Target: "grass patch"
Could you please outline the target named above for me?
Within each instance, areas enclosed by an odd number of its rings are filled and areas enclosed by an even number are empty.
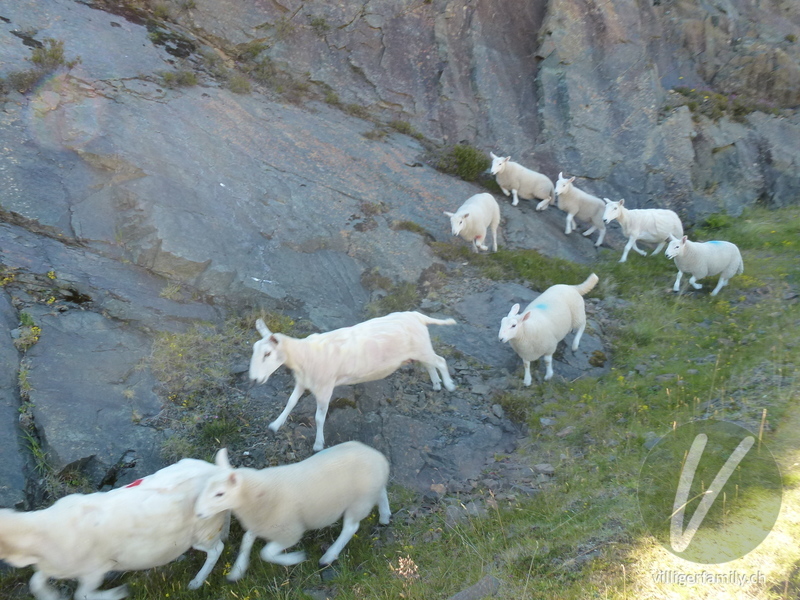
[[[761,102],[734,94],[725,94],[706,89],[699,89],[680,86],[673,89],[673,101],[677,101],[677,105],[686,105],[692,113],[705,116],[715,121],[726,116],[736,121],[743,122],[746,116],[754,112],[761,112],[777,115],[781,114],[780,108],[769,102]]]
[[[491,161],[484,152],[468,144],[458,144],[447,146],[429,153],[428,160],[438,171],[457,176],[466,181],[476,181],[484,171],[490,167]]]
[[[385,296],[367,304],[366,309],[367,317],[372,318],[382,316],[394,312],[406,311],[415,309],[419,305],[420,299],[420,295],[416,285],[410,282],[402,282],[389,287]]]
[[[196,74],[192,71],[184,69],[176,71],[166,71],[160,73],[162,83],[164,86],[172,89],[180,87],[192,87],[198,84],[198,79]]]
[[[45,38],[43,44],[33,48],[30,60],[34,65],[32,69],[10,72],[4,80],[0,80],[0,92],[6,93],[11,90],[25,93],[31,90],[46,76],[63,66],[69,70],[81,62],[81,58],[77,57],[71,60],[66,59],[64,51],[64,42],[53,38]]]

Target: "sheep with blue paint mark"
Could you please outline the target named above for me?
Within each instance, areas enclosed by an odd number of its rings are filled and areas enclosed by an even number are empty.
[[[716,296],[721,289],[733,276],[743,273],[743,262],[740,251],[735,244],[725,241],[692,242],[685,236],[679,238],[672,236],[665,252],[666,258],[673,259],[678,270],[678,274],[672,290],[679,293],[681,280],[683,273],[692,274],[689,282],[692,287],[699,290],[703,287],[695,280],[716,275],[720,275],[716,288],[711,292],[711,296]]]
[[[576,334],[572,344],[572,350],[576,352],[586,325],[585,304],[583,297],[593,289],[600,279],[593,272],[583,283],[576,285],[558,284],[550,287],[520,313],[520,304],[515,304],[507,316],[502,319],[498,337],[503,342],[508,342],[523,361],[524,369],[524,384],[529,387],[532,381],[530,369],[530,362],[544,356],[546,368],[545,381],[553,377],[552,358],[560,341],[564,339],[569,332],[575,330]]]

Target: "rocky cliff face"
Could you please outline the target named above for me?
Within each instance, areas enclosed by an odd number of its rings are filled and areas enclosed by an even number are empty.
[[[443,264],[426,241],[448,239],[446,211],[482,189],[425,166],[420,139],[393,131],[375,136],[376,122],[402,121],[434,143],[468,142],[482,150],[503,153],[554,178],[559,171],[579,176],[583,189],[641,206],[669,206],[680,210],[688,224],[711,211],[738,212],[749,203],[786,204],[798,200],[800,122],[797,118],[800,11],[794,2],[586,1],[373,1],[353,3],[204,0],[162,3],[60,0],[18,0],[0,7],[0,76],[5,79],[0,116],[0,259],[4,284],[0,291],[2,438],[15,439],[22,372],[38,432],[56,468],[85,464],[98,482],[133,449],[140,458],[129,479],[156,468],[162,432],[136,424],[160,409],[149,370],[133,368],[148,356],[154,332],[176,330],[199,320],[218,322],[229,305],[278,307],[324,330],[361,320],[371,292],[362,286],[362,274],[376,270],[391,282],[416,282],[433,265]],[[563,236],[563,217],[555,209],[536,215],[528,202],[514,208],[504,200],[504,240],[510,248],[531,248],[579,262],[590,262],[596,253],[588,240]],[[481,363],[512,367],[514,358],[484,344],[492,319],[446,341]],[[0,505],[22,502],[24,447],[10,444],[0,477]],[[25,94],[17,91],[18,74],[33,70],[32,50],[52,48],[50,39],[63,42],[63,60]],[[23,312],[42,330],[34,345],[12,344],[24,331]],[[195,295],[172,300],[164,289],[178,284]],[[249,78],[251,91],[235,86],[237,71]],[[176,78],[187,72],[195,85],[176,86]]]

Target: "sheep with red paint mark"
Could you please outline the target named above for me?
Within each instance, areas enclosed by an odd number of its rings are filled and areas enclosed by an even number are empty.
[[[191,548],[207,552],[205,564],[189,584],[189,589],[197,589],[203,584],[221,555],[228,532],[230,512],[221,512],[208,518],[196,518],[194,504],[210,476],[219,471],[215,465],[202,460],[184,459],[125,487],[106,492],[68,495],[43,510],[24,512],[0,508],[0,558],[14,567],[34,566],[35,572],[29,583],[31,593],[38,600],[58,600],[62,597],[49,583],[49,579],[78,579],[78,585],[74,595],[75,600],[118,600],[129,595],[125,585],[98,592],[106,573],[113,571],[144,570],[171,562]]]
[[[480,193],[472,196],[465,201],[455,213],[444,211],[444,214],[450,218],[452,235],[458,235],[467,242],[471,242],[473,251],[477,253],[481,250],[487,251],[488,247],[485,243],[487,239],[487,230],[491,230],[493,238],[492,250],[497,252],[497,233],[500,220],[500,211],[498,203],[490,193]]]

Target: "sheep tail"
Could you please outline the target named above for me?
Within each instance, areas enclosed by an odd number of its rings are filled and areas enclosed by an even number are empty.
[[[432,324],[439,325],[455,325],[456,323],[455,319],[451,318],[445,319],[436,319],[428,316],[418,312],[417,311],[417,315],[421,323],[427,326]]]
[[[598,276],[593,272],[584,282],[575,286],[576,289],[582,296],[587,294],[595,287],[599,280]]]

